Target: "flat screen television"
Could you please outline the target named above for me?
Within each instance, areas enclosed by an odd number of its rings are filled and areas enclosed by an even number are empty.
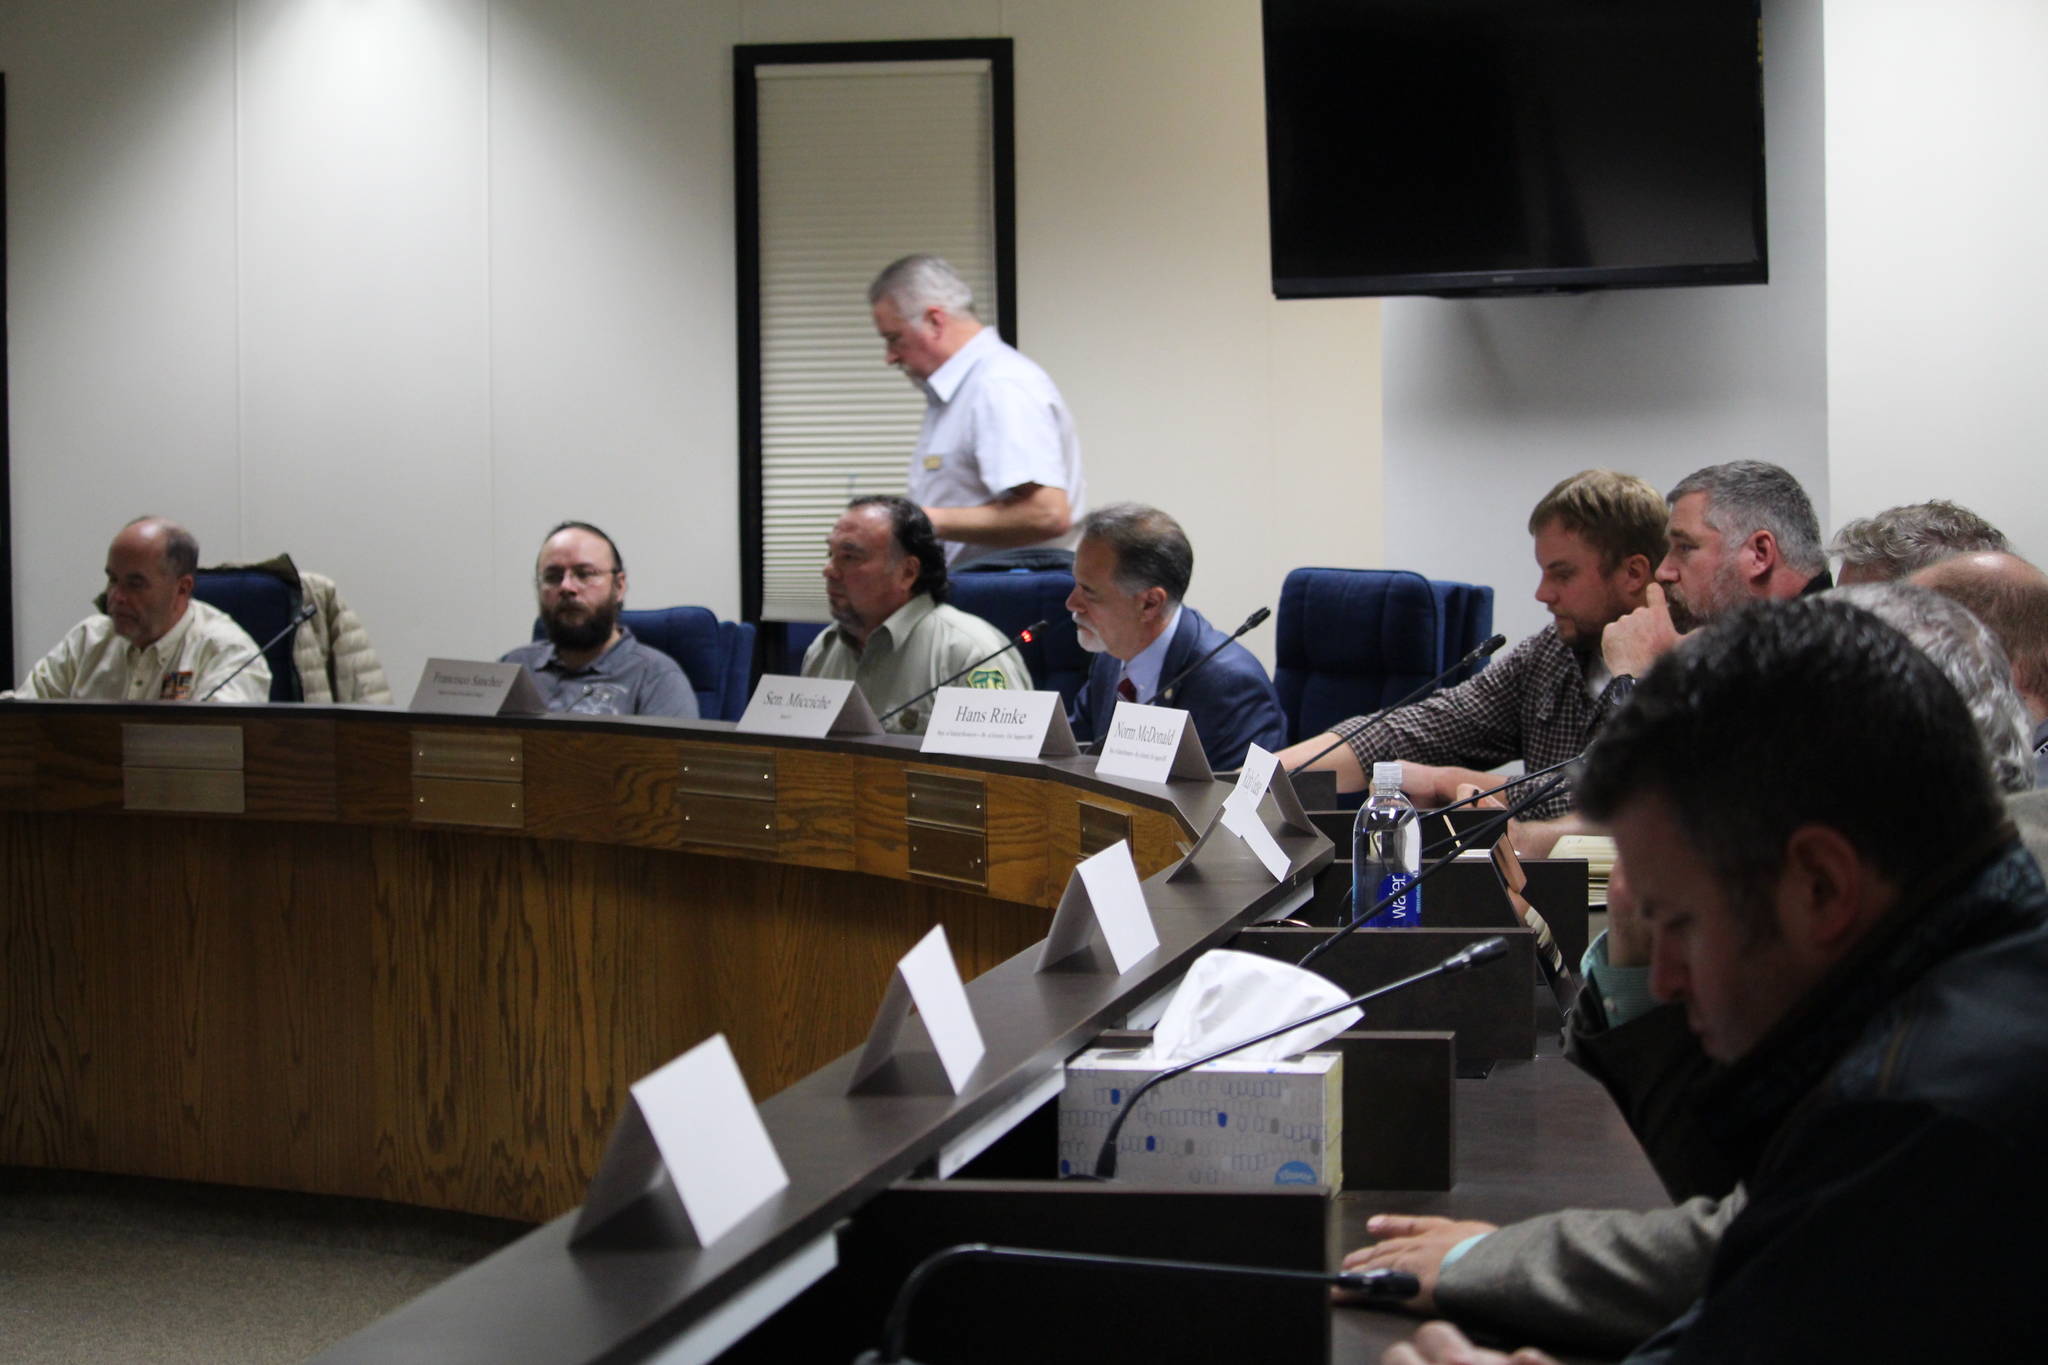
[[[1749,283],[1767,281],[1761,19],[1757,0],[1263,0],[1272,274],[1280,298],[1382,295],[1500,295],[1630,287]]]

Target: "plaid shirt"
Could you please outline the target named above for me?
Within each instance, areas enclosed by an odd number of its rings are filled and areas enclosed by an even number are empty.
[[[1435,766],[1454,765],[1484,770],[1520,758],[1530,771],[1571,758],[1584,750],[1616,703],[1611,682],[1597,703],[1589,694],[1583,663],[1551,625],[1517,645],[1511,653],[1465,682],[1375,719],[1358,716],[1335,725],[1368,775],[1374,762],[1402,760]],[[1572,807],[1569,794],[1562,791],[1525,812],[1525,819],[1547,819],[1564,813]]]

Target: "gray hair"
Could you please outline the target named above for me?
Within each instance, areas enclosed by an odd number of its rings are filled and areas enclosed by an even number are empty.
[[[1888,579],[1897,579],[1957,554],[1990,551],[2008,551],[2008,540],[1999,530],[1972,511],[1952,502],[1939,499],[1889,508],[1874,515],[1850,521],[1838,530],[1829,546],[1829,553],[1842,559],[1844,565],[1875,569]]]
[[[869,287],[868,300],[871,306],[886,298],[901,316],[908,319],[933,306],[955,317],[976,317],[972,288],[946,260],[932,254],[912,254],[892,262],[879,273]]]
[[[1904,635],[1939,667],[1961,696],[1986,749],[1998,787],[2008,793],[2029,790],[2035,785],[2036,768],[2031,749],[2029,716],[2015,687],[2005,652],[1992,632],[1964,606],[1927,587],[1896,582],[1858,585],[1833,590],[1831,594],[1873,614]]]
[[[1155,586],[1164,589],[1170,602],[1181,603],[1193,574],[1193,549],[1184,531],[1172,517],[1156,508],[1132,502],[1120,502],[1089,512],[1081,521],[1081,538],[1098,540],[1110,546],[1116,554],[1116,582],[1123,591],[1134,594]]]
[[[1695,492],[1706,494],[1705,522],[1728,539],[1743,539],[1760,530],[1772,535],[1786,564],[1796,570],[1818,575],[1826,566],[1817,517],[1804,490],[1788,471],[1767,462],[1744,460],[1709,466],[1686,477],[1670,493],[1666,501],[1675,505],[1682,497]]]
[[[144,515],[133,519],[124,525],[123,530],[146,524],[155,527],[162,537],[161,562],[172,577],[177,578],[196,573],[201,550],[195,536],[180,524],[156,515]]]

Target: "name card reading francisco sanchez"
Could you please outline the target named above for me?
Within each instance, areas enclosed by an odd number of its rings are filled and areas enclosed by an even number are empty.
[[[432,658],[426,664],[409,706],[411,711],[488,716],[505,715],[536,715],[546,713],[546,704],[531,673],[524,664]]]
[[[938,690],[921,752],[1000,758],[1065,757],[1078,752],[1057,691],[1016,691],[947,687]]]
[[[821,738],[830,735],[869,735],[882,733],[870,704],[851,679],[822,679],[772,674],[761,677],[736,728],[738,732]]]

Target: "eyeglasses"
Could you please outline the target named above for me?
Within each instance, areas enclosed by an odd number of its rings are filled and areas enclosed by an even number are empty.
[[[551,567],[539,572],[537,578],[540,585],[547,588],[559,588],[567,578],[572,578],[579,585],[587,585],[616,575],[622,571],[616,568],[609,569],[586,565],[578,565],[565,570],[559,567]]]

